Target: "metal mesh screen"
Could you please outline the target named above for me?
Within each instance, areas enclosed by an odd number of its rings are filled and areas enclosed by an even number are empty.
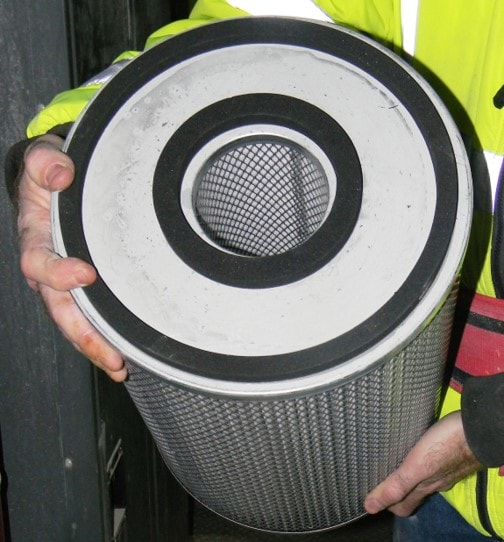
[[[127,387],[152,433],[167,463],[179,480],[195,498],[218,513],[239,523],[261,529],[282,532],[304,532],[324,529],[343,524],[362,515],[364,495],[397,466],[431,421],[436,410],[444,361],[448,347],[454,301],[452,297],[426,329],[403,351],[366,374],[360,375],[329,390],[296,398],[253,400],[212,396],[177,387],[130,362]]]
[[[200,175],[195,197],[195,211],[201,226],[210,239],[221,247],[234,253],[251,256],[263,256],[280,254],[297,246],[308,239],[322,223],[329,204],[329,188],[326,176],[319,162],[307,151],[290,142],[282,140],[268,141],[258,141],[248,140],[223,150],[208,163]]]

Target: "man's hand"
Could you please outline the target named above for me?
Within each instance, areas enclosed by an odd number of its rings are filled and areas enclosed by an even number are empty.
[[[387,509],[399,516],[408,516],[417,508],[426,497],[432,493],[449,489],[459,480],[474,472],[483,468],[469,448],[464,434],[460,412],[454,412],[434,424],[423,436],[407,456],[402,464],[366,497],[365,506],[367,512],[373,514]]]
[[[96,331],[82,314],[75,303],[69,291],[74,288],[86,286],[96,281],[96,271],[90,264],[76,258],[62,258],[55,253],[52,241],[50,213],[50,192],[63,190],[70,185],[74,177],[74,166],[72,160],[61,151],[62,139],[52,135],[45,135],[29,146],[25,154],[25,162],[19,186],[19,204],[18,227],[21,256],[21,269],[31,288],[40,294],[52,318],[68,340],[97,366],[102,369],[115,381],[123,381],[127,375],[121,355]]]

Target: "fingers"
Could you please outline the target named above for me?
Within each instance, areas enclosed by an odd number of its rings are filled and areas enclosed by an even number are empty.
[[[73,180],[74,170],[72,160],[60,151],[62,139],[49,135],[39,139],[28,148],[25,157],[25,168],[21,178],[18,223],[21,253],[21,269],[31,287],[38,290],[40,283],[62,291],[91,284],[96,278],[95,270],[88,263],[75,259],[62,259],[53,251],[50,217],[50,191],[66,188]]]
[[[416,509],[427,496],[438,490],[437,484],[430,481],[417,482],[417,479],[408,478],[407,469],[400,467],[370,493],[365,500],[365,508],[368,513],[374,514],[387,509],[396,515],[401,516],[408,516]]]
[[[417,482],[409,478],[407,472],[403,474],[403,469],[399,467],[370,493],[366,498],[364,505],[367,512],[371,514],[377,513],[386,509],[390,509],[405,499],[416,489]]]
[[[423,500],[428,495],[443,488],[446,481],[446,461],[452,461],[447,456],[447,451],[446,447],[436,442],[431,442],[427,432],[406,457],[402,464],[369,494],[365,502],[366,510],[370,513],[376,513],[388,509],[398,515],[409,515]]]
[[[34,241],[28,241],[24,235],[21,241],[21,269],[28,282],[33,289],[38,290],[41,284],[52,288],[59,291],[66,291],[74,288],[87,286],[93,283],[96,279],[96,271],[92,266],[81,260],[74,258],[61,258],[57,255],[44,243],[39,244]]]
[[[62,141],[58,136],[47,135],[40,138],[29,146],[25,154],[25,167],[20,177],[18,227],[21,257],[21,269],[30,286],[41,294],[50,315],[68,340],[97,366],[102,369],[114,380],[119,382],[124,380],[127,374],[122,357],[93,327],[79,310],[69,291],[74,288],[88,286],[96,280],[96,270],[89,264],[76,258],[61,258],[54,250],[51,228],[51,192],[66,189],[74,179],[74,166],[72,160],[61,151]]]
[[[368,513],[372,514],[388,509],[397,515],[403,516],[409,515],[418,507],[425,497],[435,492],[449,489],[459,480],[478,470],[481,466],[468,446],[463,429],[460,412],[454,412],[439,421],[428,430],[410,452],[400,466],[368,495],[364,505]]]
[[[67,339],[83,354],[93,362],[96,366],[105,371],[110,378],[117,382],[125,381],[127,373],[122,357],[96,330],[83,315],[78,308],[69,292],[60,292],[44,286],[40,288],[40,293],[45,303],[51,317],[61,330]]]
[[[74,166],[70,157],[61,151],[63,140],[57,136],[48,134],[38,139],[27,148],[25,155],[25,165],[23,176],[40,187],[52,191],[56,191],[63,190],[69,186],[73,179],[74,175]]]

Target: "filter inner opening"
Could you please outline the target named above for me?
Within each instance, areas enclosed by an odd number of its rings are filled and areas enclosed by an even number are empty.
[[[312,236],[322,224],[327,215],[330,202],[330,188],[327,176],[320,162],[308,150],[293,142],[280,137],[270,137],[266,139],[262,137],[252,137],[233,142],[214,153],[201,169],[194,185],[193,210],[204,234],[212,244],[225,251],[244,256],[261,257],[282,254],[300,245]]]

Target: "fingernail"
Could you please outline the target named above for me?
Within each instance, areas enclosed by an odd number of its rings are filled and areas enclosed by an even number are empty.
[[[372,514],[375,513],[379,512],[382,510],[382,506],[380,502],[374,499],[370,499],[365,501],[365,508],[367,512]]]
[[[77,284],[77,287],[82,287],[86,286],[90,284],[89,278],[85,272],[78,272],[74,275],[74,279]]]
[[[67,169],[66,166],[65,166],[61,164],[57,163],[52,165],[46,170],[45,179],[46,183],[49,184],[53,182],[59,174]]]

